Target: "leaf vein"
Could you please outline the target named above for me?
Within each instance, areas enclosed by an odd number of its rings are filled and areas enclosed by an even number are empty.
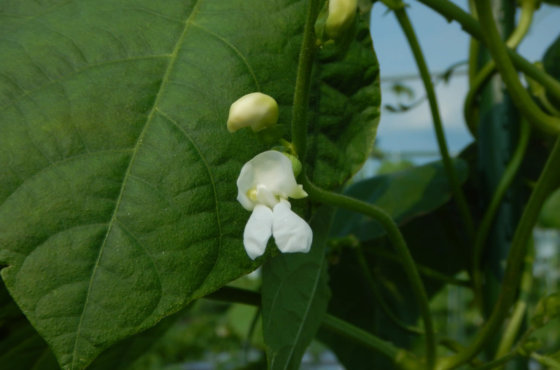
[[[208,162],[202,153],[200,149],[196,143],[184,128],[179,125],[176,121],[162,111],[158,109],[158,113],[176,127],[187,139],[193,146],[197,152],[203,163],[206,169],[211,183],[214,196],[216,218],[218,230],[218,255],[222,247],[223,237],[223,232],[221,222],[221,218],[220,214],[219,205],[218,195],[214,178]],[[218,257],[217,255],[207,275],[208,276],[213,269],[217,263]]]
[[[126,149],[118,149],[102,150],[91,152],[82,153],[78,155],[71,156],[55,161],[50,161],[48,165],[35,173],[31,175],[21,182],[0,204],[0,208],[4,202],[18,191],[24,183],[50,170],[59,165],[75,160],[85,157],[96,155],[102,155],[110,153],[123,153],[128,152],[133,150],[126,147]]]
[[[146,255],[150,261],[153,266],[157,276],[158,281],[160,288],[160,293],[159,300],[160,302],[162,297],[163,291],[163,286],[162,275],[158,268],[153,255],[149,251],[139,240],[136,236],[122,221],[115,217],[115,221],[119,226],[132,240]],[[157,305],[155,305],[154,310],[156,309]],[[146,317],[149,316],[146,312]]]
[[[195,23],[192,25],[217,39],[233,50],[235,54],[236,54],[246,67],[251,75],[255,83],[256,90],[261,92],[261,88],[256,76],[254,70],[248,61],[245,55],[234,45],[229,41],[223,37],[213,32],[202,26]]]
[[[100,246],[98,255],[90,276],[89,283],[81,315],[76,330],[76,334],[73,346],[70,368],[74,368],[78,361],[78,340],[81,336],[82,325],[86,314],[89,300],[93,286],[94,278],[97,272],[106,245],[113,226],[116,220],[118,211],[124,195],[128,178],[131,173],[134,162],[145,135],[156,112],[160,99],[169,79],[170,74],[175,64],[179,50],[194,18],[198,10],[201,0],[197,0],[187,17],[185,22],[185,26],[182,32],[179,36],[171,55],[170,59],[152,107],[142,130],[137,140],[127,169],[123,177],[122,184],[104,239]]]
[[[53,85],[61,82],[68,78],[79,74],[94,68],[101,67],[109,65],[140,60],[156,59],[161,58],[172,58],[172,54],[158,54],[156,55],[152,55],[132,57],[110,60],[88,65],[82,68],[78,69],[68,74],[64,75],[59,78],[50,80],[49,82],[39,86],[35,89],[29,90],[13,99],[8,103],[0,107],[0,111],[3,111],[8,108],[14,105],[25,98],[35,93],[40,91]],[[23,91],[25,90],[19,88]]]

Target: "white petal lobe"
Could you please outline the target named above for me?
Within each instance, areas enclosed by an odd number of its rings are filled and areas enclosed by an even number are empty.
[[[265,251],[267,243],[272,233],[273,213],[268,207],[261,205],[256,205],[246,225],[244,232],[244,247],[249,257],[254,260],[256,258],[262,255]]]
[[[291,210],[290,203],[287,201],[283,200],[275,206],[273,210],[273,224],[272,228],[275,241],[280,251],[284,253],[304,252],[305,253],[309,251],[311,247],[313,237],[311,228],[304,220]]]

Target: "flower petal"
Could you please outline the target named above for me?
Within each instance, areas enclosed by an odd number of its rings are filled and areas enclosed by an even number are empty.
[[[256,185],[254,179],[254,171],[250,161],[245,163],[240,172],[240,174],[237,180],[238,194],[237,199],[244,208],[249,211],[252,211],[257,203],[248,197],[248,193],[251,189],[255,189]]]
[[[289,202],[285,200],[281,200],[273,209],[273,222],[272,229],[275,241],[280,251],[284,253],[304,252],[305,253],[309,251],[312,243],[312,230],[305,220],[304,220],[291,210],[291,206]]]
[[[256,258],[262,255],[265,251],[269,239],[272,233],[273,212],[267,207],[263,205],[256,205],[245,227],[244,234],[244,247],[249,257],[254,260]]]
[[[257,186],[263,186],[277,198],[286,198],[290,197],[299,199],[307,196],[301,185],[297,184],[292,168],[292,163],[286,156],[279,152],[275,151],[266,151],[257,155],[243,166],[240,174],[237,180],[238,192],[238,200],[246,210],[252,210],[254,205],[258,203],[248,197],[250,191],[257,190]],[[272,208],[277,202],[273,204],[269,204]]]
[[[275,205],[279,202],[279,200],[268,188],[263,185],[257,185],[256,194],[256,199],[259,204],[265,205],[267,206],[272,210]]]

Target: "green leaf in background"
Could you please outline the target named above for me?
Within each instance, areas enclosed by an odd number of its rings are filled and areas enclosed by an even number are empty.
[[[440,161],[385,175],[378,176],[358,182],[352,185],[345,191],[346,195],[377,205],[387,211],[397,223],[402,224],[413,218],[431,211],[448,201],[451,197],[451,190],[442,164]],[[332,231],[332,235],[342,237],[352,234],[360,240],[370,240],[383,235],[385,233],[382,227],[376,222],[365,216],[343,210],[337,210],[333,224],[337,227]],[[455,159],[454,164],[461,183],[466,180],[468,171],[466,162],[460,159]]]
[[[270,370],[285,369],[297,369],[307,347],[316,334],[326,310],[330,294],[327,282],[325,251],[326,242],[332,217],[332,211],[325,208],[317,211],[311,220],[310,224],[314,232],[314,239],[310,253],[281,254],[264,264],[262,272],[263,279],[262,292],[263,337],[267,346],[267,357]]]

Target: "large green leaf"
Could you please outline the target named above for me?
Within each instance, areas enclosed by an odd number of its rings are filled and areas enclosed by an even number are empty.
[[[278,97],[280,104],[289,105],[299,45],[302,4],[286,2],[234,1],[107,1],[3,2],[0,26],[2,58],[1,72],[0,203],[0,258],[7,266],[1,274],[13,297],[32,323],[51,346],[63,368],[83,368],[112,343],[151,326],[191,301],[254,268],[239,242],[247,213],[235,202],[236,192],[234,181],[243,162],[262,149],[248,131],[231,136],[224,127],[229,104],[242,94],[259,89]]]
[[[451,190],[442,163],[439,161],[389,174],[376,176],[356,183],[350,186],[345,192],[349,196],[374,204],[382,208],[390,214],[396,222],[402,224],[417,216],[428,213],[448,201],[451,196]],[[333,235],[341,237],[352,234],[362,240],[370,240],[383,235],[385,232],[379,224],[366,216],[344,210],[338,210],[335,216]],[[459,158],[453,161],[461,183],[466,180],[468,171],[466,162]]]
[[[280,104],[280,131],[287,134],[306,2],[289,0],[170,0],[159,2],[145,0],[43,1],[20,0],[0,2],[0,260],[5,266],[1,274],[11,295],[41,336],[50,344],[62,368],[83,369],[103,350],[122,339],[150,327],[191,302],[256,267],[242,249],[241,234],[248,215],[236,202],[235,179],[243,163],[265,148],[249,130],[230,135],[224,126],[230,103],[245,93],[259,90],[274,96]],[[317,139],[309,159],[322,186],[337,186],[362,164],[376,126],[378,88],[369,84],[377,78],[370,61],[358,65],[344,82],[334,66],[328,68],[339,82],[336,91],[316,93],[313,110],[323,114],[335,99],[339,107],[361,102],[352,114],[356,115],[372,102],[364,121],[354,118],[351,125],[337,127],[310,114]],[[329,179],[336,172],[342,177]]]
[[[263,328],[263,335],[267,348],[267,356],[269,369],[297,369],[307,347],[316,334],[326,310],[330,294],[327,282],[325,250],[326,242],[332,217],[332,209],[322,209],[315,214],[310,223],[314,231],[314,238],[312,247],[309,253],[282,254],[268,261],[263,267],[262,306]]]

